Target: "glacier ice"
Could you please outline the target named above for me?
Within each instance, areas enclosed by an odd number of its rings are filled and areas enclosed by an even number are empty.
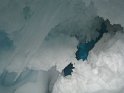
[[[76,53],[76,56],[77,60],[83,59],[81,60],[87,60],[87,57],[89,52],[94,46],[102,37],[104,33],[107,33],[109,29],[107,28],[111,26],[110,22],[107,20],[104,21],[102,18],[98,17],[96,17],[94,23],[97,24],[96,22],[100,23],[99,24],[98,26],[94,26],[97,28],[95,28],[99,34],[96,38],[91,40],[87,42],[83,42],[79,40],[78,49]],[[115,27],[116,26],[112,26],[111,28]],[[112,32],[114,32],[113,30]],[[115,30],[116,32],[116,29]]]
[[[123,33],[121,25],[124,27],[123,19],[123,0],[91,0],[29,0],[0,0],[0,93],[28,93],[26,92],[35,93],[70,93],[68,92],[77,93],[123,93],[123,68]],[[107,18],[111,21],[107,23],[107,29],[109,32],[103,36],[103,37],[94,47],[89,53],[89,55],[86,61],[78,60],[74,57],[76,57],[77,46],[81,43],[85,43],[94,40],[99,37],[100,33],[97,31],[101,29],[101,23]],[[63,69],[71,62],[74,67],[72,75],[63,76]],[[116,9],[116,14],[113,14]],[[114,23],[111,26],[110,22]],[[122,30],[119,33],[118,30]],[[122,25],[117,24],[119,23]]]

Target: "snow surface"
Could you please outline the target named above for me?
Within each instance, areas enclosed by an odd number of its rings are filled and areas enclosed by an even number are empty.
[[[124,68],[123,70],[124,64],[124,57],[123,59],[124,53],[124,34],[120,32],[118,32],[114,35],[109,34],[111,33],[104,34],[103,38],[100,40],[90,52],[89,56],[87,61],[83,62],[80,60],[79,62],[75,61],[74,62],[75,65],[74,66],[75,68],[72,74],[72,76],[69,76],[65,77],[61,75],[58,77],[57,81],[54,86],[53,91],[52,93],[122,93],[124,92],[123,87],[124,89]]]

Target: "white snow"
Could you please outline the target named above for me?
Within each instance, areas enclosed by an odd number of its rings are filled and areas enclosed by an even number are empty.
[[[101,40],[97,43],[93,50],[92,49],[89,55],[88,60],[89,61],[83,62],[80,59],[79,63],[78,61],[74,62],[75,63],[74,67],[75,67],[74,71],[71,76],[64,77],[60,75],[58,78],[58,79],[54,86],[53,91],[52,93],[123,93],[124,91],[124,90],[122,90],[124,87],[124,68],[123,70],[124,64],[124,34],[119,32],[115,35],[105,34]]]

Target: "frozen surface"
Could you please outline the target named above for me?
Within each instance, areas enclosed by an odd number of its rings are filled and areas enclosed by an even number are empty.
[[[123,8],[124,10],[124,1],[122,0],[82,0],[87,4],[85,5],[89,5],[91,1],[93,1],[97,10],[97,14],[105,19],[109,19],[110,20],[112,24],[121,24],[124,28],[124,23],[123,19],[124,15]]]
[[[94,2],[90,2],[91,0],[0,0],[0,93],[37,93],[51,93],[53,90],[53,93],[111,93],[123,93],[123,81],[124,83],[123,74],[123,55],[124,49],[123,40],[123,34],[117,33],[115,36],[112,32],[117,31],[110,24],[107,29],[111,32],[108,34],[105,34],[102,40],[101,39],[91,52],[86,62],[77,61],[75,53],[76,53],[78,44],[81,43],[87,42],[91,40],[95,40],[99,35],[98,31],[100,28],[102,22],[107,18],[113,23],[119,23],[124,27],[123,15],[124,17],[123,8],[123,0],[92,0]],[[62,71],[71,61],[75,68],[72,76],[64,77]],[[120,25],[116,25],[117,29]]]
[[[35,93],[33,92],[38,93],[48,93],[52,91],[54,83],[56,82],[57,78],[60,73],[56,70],[56,67],[53,67],[47,71],[39,70],[37,70],[25,69],[20,75],[19,77],[18,74],[19,73],[11,72],[12,73],[5,71],[4,72],[1,76],[0,79],[0,93],[28,93],[26,92]]]
[[[99,16],[106,18],[110,20],[112,24],[121,24],[124,28],[124,23],[123,19],[124,15],[123,8],[124,10],[124,1],[122,0],[93,0],[95,4],[95,5],[97,8],[98,12],[97,12]]]
[[[115,35],[109,34],[110,33],[104,35],[102,39],[98,42],[90,53],[88,59],[89,60],[84,62],[80,62],[74,61],[75,65],[74,66],[75,68],[71,76],[64,77],[60,75],[57,80],[57,81],[54,86],[53,93],[122,93],[124,92],[123,87],[124,89],[124,68],[123,70],[124,64],[124,57],[123,59],[124,53],[124,34],[119,32],[118,31]]]
[[[78,39],[77,41],[75,37],[78,37],[82,42],[92,40],[90,39],[95,39],[98,35],[96,28],[100,29],[99,28],[100,22],[93,19],[97,16],[96,11],[92,3],[88,6],[85,6],[85,3],[80,0],[74,1],[76,0],[34,0],[31,1],[27,0],[23,0],[19,1],[15,0],[11,1],[9,0],[5,1],[1,0],[0,2],[3,3],[0,7],[0,29],[4,31],[4,32],[8,34],[8,38],[13,41],[13,51],[10,52],[10,54],[7,53],[0,55],[3,58],[0,63],[0,69],[1,74],[4,69],[5,69],[9,71],[10,72],[18,72],[18,76],[27,66],[31,69],[47,70],[51,68],[52,66],[57,65],[57,69],[61,72],[64,67],[68,65],[69,61],[71,61],[72,57],[75,58],[76,47],[78,43]],[[59,59],[61,58],[62,60]]]

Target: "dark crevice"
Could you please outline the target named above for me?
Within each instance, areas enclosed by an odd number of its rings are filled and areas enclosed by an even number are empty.
[[[65,77],[66,76],[71,75],[71,73],[72,73],[74,68],[72,63],[71,63],[65,67],[63,71]]]
[[[97,42],[102,38],[103,34],[108,32],[106,22],[105,20],[101,25],[100,29],[101,27],[101,29],[97,31],[99,34],[99,36],[94,40],[88,41],[90,42],[83,43],[79,43],[78,47],[76,48],[78,49],[76,53],[76,59],[78,60],[82,59],[84,61],[85,59],[86,61],[90,50],[94,47]],[[96,30],[97,30],[97,29],[96,28]]]

